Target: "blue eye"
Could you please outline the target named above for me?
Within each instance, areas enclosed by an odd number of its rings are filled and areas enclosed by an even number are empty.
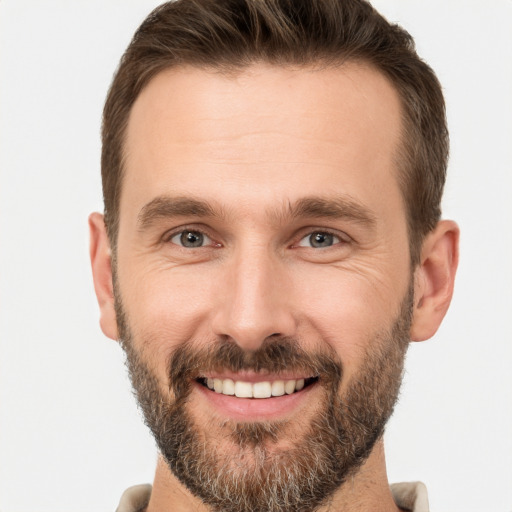
[[[330,247],[341,242],[340,237],[328,232],[317,231],[312,233],[300,240],[298,246],[304,247],[321,248],[325,248]]]
[[[181,246],[185,248],[195,248],[202,247],[212,242],[210,238],[204,234],[198,231],[190,230],[185,230],[179,233],[178,233],[171,238],[170,241],[175,244]]]

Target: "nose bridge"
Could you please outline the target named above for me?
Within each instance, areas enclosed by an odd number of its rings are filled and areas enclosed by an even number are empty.
[[[221,293],[222,299],[219,305],[214,324],[214,329],[216,334],[230,337],[243,348],[249,350],[256,350],[266,338],[273,335],[290,336],[294,335],[295,323],[289,301],[287,285],[282,261],[265,245],[253,243],[240,248],[234,252],[226,269],[228,275],[226,281],[226,289]]]

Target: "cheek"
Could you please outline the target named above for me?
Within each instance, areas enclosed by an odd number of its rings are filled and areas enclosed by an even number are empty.
[[[357,372],[357,368],[361,365],[370,344],[375,342],[382,333],[390,330],[399,312],[402,301],[407,289],[407,280],[386,272],[377,272],[375,266],[372,273],[359,268],[321,268],[296,282],[294,286],[296,299],[295,303],[306,330],[305,338],[319,339],[323,343],[327,343],[343,362],[347,378]]]
[[[215,295],[211,274],[198,266],[194,268],[164,268],[158,265],[152,266],[146,263],[143,272],[139,273],[131,267],[131,272],[125,272],[126,276],[121,291],[124,306],[135,341],[141,348],[160,360],[167,360],[176,347],[188,340],[200,340],[206,337],[204,329],[205,320],[212,305]]]
[[[397,271],[398,266],[384,265],[382,255],[378,258],[362,258],[343,265],[321,265],[304,262],[279,266],[278,270],[284,278],[274,280],[287,285],[279,287],[279,294],[271,294],[295,319],[297,327],[296,336],[304,342],[306,349],[313,349],[315,345],[329,344],[343,362],[348,375],[357,371],[368,347],[377,334],[389,329],[398,311],[407,286],[407,273]],[[228,306],[226,300],[226,284],[231,270],[226,263],[188,265],[172,267],[147,258],[133,259],[120,266],[121,295],[134,341],[160,375],[167,374],[166,366],[174,350],[183,343],[189,341],[197,347],[212,341],[213,336],[211,323],[215,312]]]

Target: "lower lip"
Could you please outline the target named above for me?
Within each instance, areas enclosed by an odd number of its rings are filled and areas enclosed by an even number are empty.
[[[249,422],[276,419],[281,419],[294,413],[301,407],[318,386],[316,381],[300,391],[287,395],[262,399],[248,398],[239,398],[234,396],[224,395],[211,390],[201,384],[195,382],[194,387],[208,402],[220,415],[229,417],[236,420]]]

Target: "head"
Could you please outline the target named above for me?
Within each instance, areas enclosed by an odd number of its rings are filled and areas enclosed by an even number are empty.
[[[457,257],[457,227],[438,218],[448,150],[442,94],[434,74],[415,54],[411,37],[396,26],[391,26],[364,1],[264,1],[244,2],[192,0],[168,3],[155,10],[140,27],[121,62],[105,104],[102,167],[106,217],[91,216],[93,268],[104,333],[122,342],[138,400],[173,477],[214,510],[315,510],[338,492],[346,480],[367,465],[397,399],[408,341],[427,339],[435,332],[450,302]]]

